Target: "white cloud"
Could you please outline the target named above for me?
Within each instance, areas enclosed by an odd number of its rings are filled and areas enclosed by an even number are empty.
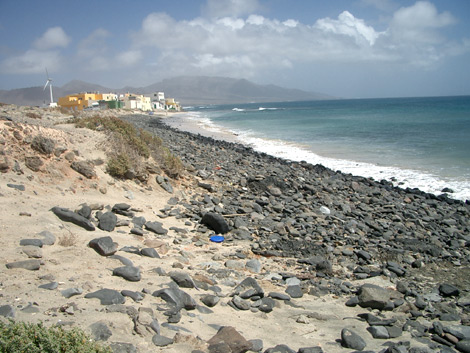
[[[211,17],[217,17],[215,18],[226,17],[236,17],[245,15],[250,14],[258,10],[260,7],[258,0],[208,0],[207,4],[203,11],[204,12]]]
[[[40,38],[36,39],[33,45],[36,49],[41,50],[46,50],[59,47],[65,47],[69,44],[71,40],[70,38],[61,27],[52,27],[47,30]]]
[[[0,72],[8,74],[33,74],[44,73],[45,67],[49,68],[49,71],[55,70],[53,71],[59,70],[62,65],[62,60],[58,52],[59,51],[40,51],[32,48],[21,55],[5,59],[0,65]]]
[[[318,63],[365,63],[396,62],[401,66],[412,65],[426,68],[438,63],[452,52],[456,53],[464,45],[457,43],[449,45],[442,42],[442,28],[454,23],[453,17],[447,12],[440,13],[430,2],[421,1],[409,7],[399,8],[389,19],[388,26],[384,31],[379,31],[362,19],[347,11],[341,12],[336,19],[324,18],[317,20],[313,25],[302,23],[293,19],[282,21],[252,13],[245,17],[236,14],[244,14],[249,7],[257,8],[258,3],[254,1],[224,1],[225,7],[233,6],[239,8],[227,17],[225,12],[219,9],[219,0],[207,3],[213,17],[201,17],[190,20],[178,21],[164,13],[152,13],[145,18],[139,31],[133,34],[133,48],[142,51],[142,57],[152,57],[154,66],[151,73],[159,77],[165,73],[180,74],[207,74],[249,78],[262,73],[293,69],[299,64],[314,65]],[[390,1],[366,1],[382,7],[395,5]]]
[[[142,52],[139,50],[130,50],[121,53],[117,55],[116,59],[119,66],[123,67],[130,66],[137,64],[142,58]]]

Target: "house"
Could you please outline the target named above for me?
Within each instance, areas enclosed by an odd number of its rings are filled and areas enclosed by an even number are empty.
[[[124,109],[150,111],[152,110],[152,106],[150,97],[147,97],[143,95],[130,94],[128,93],[123,96],[122,100],[124,103]]]
[[[59,98],[57,104],[61,107],[66,108],[72,110],[82,110],[93,106],[93,103],[98,101],[97,94],[93,93],[80,93],[78,94],[74,94]]]

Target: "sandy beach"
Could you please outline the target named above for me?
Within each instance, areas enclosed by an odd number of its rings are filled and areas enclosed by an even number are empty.
[[[362,350],[378,352],[397,347],[416,352],[438,352],[447,344],[463,352],[468,337],[469,311],[469,205],[430,198],[419,193],[403,192],[362,179],[351,179],[304,165],[287,163],[254,153],[249,148],[218,141],[238,142],[236,136],[222,131],[210,131],[186,118],[184,113],[163,117],[119,114],[124,118],[159,135],[168,147],[182,158],[186,171],[180,178],[168,181],[174,191],[166,191],[157,180],[165,174],[152,174],[147,182],[115,179],[106,172],[107,136],[101,132],[77,128],[66,121],[71,117],[51,111],[33,110],[40,118],[26,116],[30,110],[13,106],[2,106],[0,123],[2,156],[2,172],[0,176],[1,227],[0,248],[2,263],[0,286],[0,318],[81,328],[117,352],[243,352],[247,351],[294,352],[345,352]],[[87,205],[91,213],[85,220],[95,227],[93,231],[59,217],[50,210],[56,207],[65,208],[75,214],[81,214]],[[33,149],[32,142],[37,135],[55,140],[55,151],[47,156]],[[95,177],[88,178],[71,168],[72,161],[92,161]],[[111,231],[99,228],[104,213],[116,215],[116,223]],[[202,221],[207,213],[219,215],[216,219],[230,229],[221,233],[212,221]],[[380,338],[375,332],[378,327],[359,314],[372,315],[389,336]],[[38,157],[42,163],[36,171],[28,167],[28,157]],[[101,248],[90,245],[90,241],[111,237],[111,242]],[[344,330],[351,330],[359,335],[358,343],[349,343]],[[211,242],[210,236],[224,234],[223,243]],[[435,321],[446,328],[441,334],[434,331]],[[441,284],[447,284],[459,292],[444,292]],[[412,247],[405,239],[419,239],[418,247]],[[162,122],[170,126],[205,138],[169,129]],[[234,328],[223,336],[222,327]],[[133,272],[119,275],[121,267]],[[99,300],[102,289],[111,290]],[[363,294],[370,290],[368,299],[361,298]]]

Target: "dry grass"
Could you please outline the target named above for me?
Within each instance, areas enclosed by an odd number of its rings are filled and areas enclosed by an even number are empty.
[[[59,238],[58,243],[58,245],[65,247],[71,247],[76,245],[78,241],[77,235],[73,233],[69,230],[67,228],[68,234],[63,235]]]

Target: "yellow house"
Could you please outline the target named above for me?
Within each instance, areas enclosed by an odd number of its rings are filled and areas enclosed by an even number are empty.
[[[91,106],[92,106],[92,103],[102,99],[103,95],[102,94],[88,93],[80,93],[78,94],[70,95],[63,97],[58,98],[58,105],[65,108],[72,110],[82,110]]]

